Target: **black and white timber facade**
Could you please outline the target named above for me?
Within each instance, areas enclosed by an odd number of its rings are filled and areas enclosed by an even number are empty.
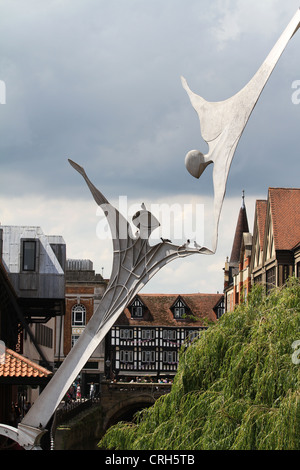
[[[136,295],[134,300],[122,314],[106,336],[106,375],[119,378],[123,377],[150,376],[162,377],[175,375],[178,367],[179,350],[183,344],[187,344],[194,339],[213,322],[217,321],[224,311],[223,294],[160,295],[149,294]]]

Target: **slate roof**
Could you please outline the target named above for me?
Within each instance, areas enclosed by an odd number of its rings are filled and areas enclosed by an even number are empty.
[[[276,250],[291,250],[300,242],[300,189],[292,188],[269,188],[269,196],[271,216],[272,216],[274,241]]]
[[[223,298],[223,294],[184,294],[180,295],[176,294],[138,294],[137,297],[145,306],[143,318],[139,319],[131,318],[131,314],[128,307],[124,310],[114,325],[123,325],[134,326],[138,325],[145,326],[186,326],[195,327],[208,326],[208,322],[217,322],[217,317],[214,309]],[[190,318],[176,320],[171,309],[178,298],[183,300],[184,304],[190,309],[192,315],[198,319],[196,321]]]
[[[6,347],[5,352],[5,362],[0,364],[0,377],[7,378],[19,377],[26,378],[39,378],[46,377],[46,378],[52,374],[52,372],[28,359],[12,350]]]

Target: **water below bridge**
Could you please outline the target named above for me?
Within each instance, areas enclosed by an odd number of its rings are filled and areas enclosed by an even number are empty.
[[[134,383],[114,382],[112,383],[107,381],[101,384],[101,395],[95,400],[86,402],[79,406],[74,405],[74,409],[64,415],[63,411],[57,414],[57,421],[54,426],[54,449],[87,450],[95,450],[100,439],[111,426],[121,421],[132,421],[136,413],[154,404],[157,398],[170,392],[171,388],[171,384],[163,383]]]

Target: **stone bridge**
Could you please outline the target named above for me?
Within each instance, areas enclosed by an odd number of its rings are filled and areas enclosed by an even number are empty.
[[[57,450],[94,449],[96,444],[110,427],[120,421],[131,421],[136,412],[152,405],[161,396],[170,392],[172,385],[167,383],[133,383],[105,381],[101,383],[101,393],[99,397],[94,400],[87,400],[79,402],[73,402],[69,408],[58,410],[55,416],[51,431],[51,448]]]
[[[105,431],[112,425],[121,420],[131,420],[133,416],[137,411],[150,406],[162,395],[169,393],[171,390],[171,384],[165,383],[142,383],[138,382],[134,383],[118,382],[114,383],[108,382],[102,382],[101,387],[101,404],[103,412],[103,427]]]

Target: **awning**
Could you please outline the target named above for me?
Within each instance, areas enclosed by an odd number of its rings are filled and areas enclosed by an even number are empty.
[[[52,372],[23,356],[8,348],[5,348],[5,354],[0,362],[0,384],[5,384],[42,385],[47,383],[53,374]]]

